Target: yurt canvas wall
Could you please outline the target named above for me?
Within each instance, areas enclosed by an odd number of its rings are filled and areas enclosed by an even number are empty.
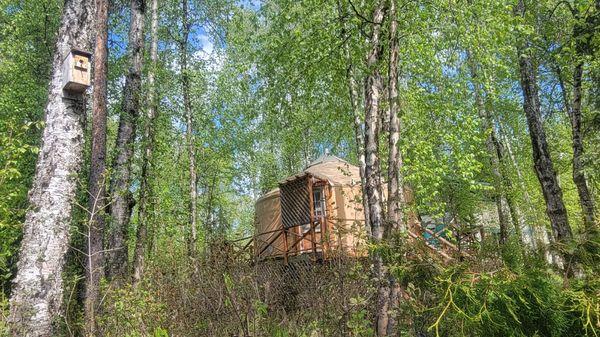
[[[281,235],[277,238],[269,245],[270,242],[279,234],[278,230],[282,228],[281,217],[281,213],[280,194],[279,189],[275,189],[258,199],[255,205],[255,253],[260,258],[278,254],[285,251],[285,245],[283,237]]]
[[[344,254],[352,256],[360,256],[365,254],[365,245],[366,239],[365,220],[362,201],[362,193],[360,185],[356,186],[332,186],[332,213],[329,221],[331,245],[332,250]]]

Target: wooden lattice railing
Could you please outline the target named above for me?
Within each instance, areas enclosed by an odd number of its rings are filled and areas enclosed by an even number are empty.
[[[301,234],[297,233],[294,229],[300,226],[300,225],[277,229],[232,241],[233,244],[236,249],[238,257],[244,257],[255,262],[261,261],[265,259],[284,259],[286,262],[289,257],[305,254],[313,254],[313,259],[326,259],[329,252],[328,248],[332,245],[328,245],[329,238],[320,234],[320,240],[318,240],[311,234],[316,228],[334,220],[330,219],[326,219],[323,221],[314,221],[309,230]],[[471,257],[467,249],[461,249],[454,243],[444,237],[444,233],[449,229],[445,229],[435,232],[418,224],[414,224],[408,232],[408,236],[413,240],[417,240],[434,252],[444,258],[445,260],[450,261],[457,257]],[[278,240],[283,237],[284,243],[283,249],[274,244]],[[300,247],[300,243],[304,240],[308,240],[309,247]],[[424,238],[424,233],[430,234],[429,238]],[[264,254],[270,248],[274,251]]]

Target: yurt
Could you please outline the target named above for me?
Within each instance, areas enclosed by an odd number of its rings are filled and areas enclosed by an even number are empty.
[[[299,256],[308,256],[318,259],[323,259],[339,254],[350,256],[362,256],[366,254],[366,236],[359,168],[335,156],[325,155],[310,164],[301,172],[285,179],[279,183],[279,187],[270,191],[257,200],[255,207],[255,225],[254,244],[255,258],[259,260],[280,258],[287,260]]]

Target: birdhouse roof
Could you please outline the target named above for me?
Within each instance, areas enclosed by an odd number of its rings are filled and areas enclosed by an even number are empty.
[[[87,57],[90,58],[92,57],[92,53],[85,51],[81,49],[76,48],[72,48],[71,51],[72,54],[82,55]]]

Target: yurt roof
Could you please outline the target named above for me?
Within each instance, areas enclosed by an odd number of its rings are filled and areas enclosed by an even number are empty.
[[[352,186],[360,184],[360,177],[359,168],[336,156],[327,154],[318,158],[307,166],[302,172],[288,177],[279,183],[285,183],[297,179],[309,174],[319,179],[328,181],[331,185],[338,186]],[[279,188],[275,188],[260,197],[258,200],[263,200],[280,194]]]
[[[262,200],[277,196],[279,196],[280,192],[279,188],[276,188],[269,191],[263,195],[259,197],[257,201],[260,200]]]
[[[283,183],[294,180],[309,174],[319,179],[326,180],[332,185],[346,185],[350,186],[360,184],[360,179],[359,168],[336,156],[332,155],[326,154],[311,162],[301,173],[288,177],[279,183]]]

